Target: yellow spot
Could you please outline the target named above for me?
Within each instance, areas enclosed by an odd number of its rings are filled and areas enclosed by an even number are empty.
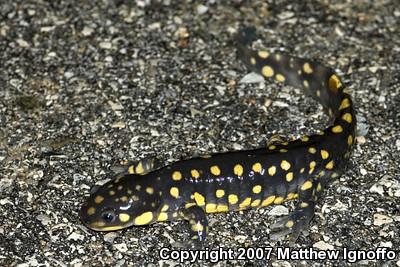
[[[215,165],[211,167],[210,170],[212,174],[216,176],[220,175],[221,172],[218,166]]]
[[[262,165],[259,163],[255,163],[252,167],[253,171],[257,173],[260,173],[262,169]]]
[[[335,133],[340,133],[344,130],[343,129],[341,125],[336,125],[338,126],[334,126],[332,129],[332,132]]]
[[[142,163],[141,162],[136,166],[135,170],[137,174],[143,174],[144,173],[144,169]]]
[[[205,200],[204,196],[203,196],[197,192],[194,193],[194,198],[198,206],[204,206],[205,204]]]
[[[100,204],[104,199],[105,198],[99,195],[97,195],[94,200],[94,201],[96,204]]]
[[[225,195],[225,191],[221,189],[217,189],[219,190],[216,190],[216,196],[219,198],[223,197]]]
[[[124,223],[129,221],[130,219],[130,215],[125,213],[120,213],[119,216],[119,220]]]
[[[185,206],[185,208],[189,208],[196,205],[196,203],[186,203]]]
[[[335,178],[339,177],[339,174],[335,172],[333,172],[331,176],[333,178]]]
[[[153,213],[149,211],[150,212],[145,212],[135,218],[134,223],[136,225],[145,225],[150,223],[153,219]]]
[[[306,168],[301,168],[300,171],[300,173],[304,173],[305,169]]]
[[[281,57],[281,55],[279,54],[275,54],[275,57],[276,61],[280,61]]]
[[[276,76],[275,77],[278,82],[284,82],[285,81],[285,77],[281,74],[276,74]]]
[[[139,199],[139,197],[135,195],[132,195],[131,198],[133,201],[138,201]]]
[[[168,220],[168,214],[164,212],[160,212],[160,213],[157,218],[157,221],[164,221]]]
[[[273,203],[275,199],[275,196],[270,196],[264,200],[261,204],[262,207],[265,207]]]
[[[237,203],[238,201],[238,199],[237,195],[233,194],[231,194],[228,196],[228,200],[229,204],[233,205]]]
[[[291,220],[287,221],[288,222],[284,225],[288,228],[292,228],[294,224],[293,220]]]
[[[271,151],[272,150],[276,149],[276,146],[275,145],[271,145],[268,147]]]
[[[146,190],[147,193],[151,195],[152,194],[154,193],[154,189],[151,187],[147,187]]]
[[[302,202],[301,204],[300,202],[300,207],[303,208],[305,208],[309,206],[310,205],[306,202]]]
[[[308,150],[309,153],[314,154],[316,153],[316,149],[314,147],[310,147]]]
[[[310,74],[314,71],[313,70],[310,65],[309,63],[305,63],[304,65],[303,63],[303,71],[308,74]]]
[[[349,146],[353,144],[353,139],[352,135],[349,135],[348,138],[347,142]]]
[[[243,174],[243,167],[239,164],[238,164],[234,166],[234,174],[238,176],[242,176]]]
[[[280,149],[279,152],[282,153],[288,152],[288,150],[286,149]]]
[[[310,169],[313,168],[315,168],[316,164],[316,162],[315,161],[311,161],[309,165]]]
[[[274,166],[272,166],[268,168],[268,173],[271,177],[272,176],[276,173],[276,167]]]
[[[172,175],[172,179],[175,181],[178,181],[182,179],[182,176],[181,172],[177,171],[174,171]]]
[[[284,202],[284,198],[282,197],[276,197],[274,201],[274,204],[280,204]]]
[[[247,197],[243,202],[239,204],[239,208],[244,208],[250,205],[251,201],[251,198],[249,197]]]
[[[340,80],[337,75],[333,74],[329,79],[328,83],[329,87],[329,88],[332,92],[336,93],[338,89],[342,86],[342,84]]]
[[[123,196],[119,199],[123,202],[127,202],[128,201],[128,197],[127,196]]]
[[[349,123],[353,122],[352,121],[352,115],[349,113],[345,113],[342,117],[343,120]]]
[[[260,205],[261,201],[260,199],[258,199],[254,200],[251,204],[251,207],[256,207]]]
[[[287,171],[288,170],[290,169],[291,165],[288,161],[284,160],[282,160],[281,165],[280,165],[282,169]]]
[[[312,182],[309,180],[306,181],[306,183],[305,181],[301,187],[301,190],[304,191],[310,189],[312,186]]]
[[[133,165],[129,166],[128,171],[129,174],[134,174],[135,172],[135,167],[136,166]]]
[[[348,98],[344,98],[346,99],[343,99],[339,108],[339,110],[345,109],[346,108],[350,106],[350,102]]]
[[[287,182],[291,182],[293,179],[293,172],[290,172],[286,174],[286,180]]]
[[[273,70],[270,66],[267,65],[263,67],[261,73],[262,71],[262,74],[266,77],[272,77],[274,75],[274,71]]]
[[[303,142],[305,142],[309,141],[309,137],[307,136],[303,136],[299,139]]]
[[[309,82],[306,80],[303,81],[303,85],[305,88],[309,88]]]
[[[170,207],[166,204],[165,203],[161,209],[162,212],[164,212],[168,210],[169,208]]]
[[[321,155],[322,159],[327,159],[329,157],[329,153],[325,150],[321,150]]]
[[[121,186],[120,184],[117,188],[118,191],[122,190],[123,188],[122,184]]]
[[[198,172],[196,169],[192,169],[191,172],[191,176],[196,179],[198,179],[200,176],[199,170]]]
[[[227,205],[217,205],[217,211],[220,212],[227,212],[229,210]]]
[[[213,203],[208,203],[210,204],[207,204],[205,209],[207,213],[210,213],[217,212],[217,208],[216,210],[217,205]]]
[[[96,211],[94,207],[90,207],[89,209],[88,207],[87,214],[88,215],[90,215],[88,216],[95,214],[95,210]]]
[[[287,199],[290,200],[295,199],[297,195],[296,193],[290,193],[287,195]]]
[[[331,161],[327,163],[325,167],[327,168],[325,169],[333,169],[334,163],[332,159]]]
[[[141,185],[136,185],[135,188],[138,192],[139,191],[141,190]]]
[[[256,64],[256,59],[253,57],[251,57],[250,60],[251,64],[254,65]]]
[[[262,188],[260,185],[257,185],[252,188],[253,193],[258,194],[261,192]]]
[[[322,187],[320,183],[318,183],[317,188],[316,187],[317,192],[321,191],[322,189]]]
[[[111,196],[115,195],[115,191],[111,190],[109,192],[110,197]]]
[[[171,187],[170,191],[170,195],[174,197],[174,198],[178,198],[179,196],[179,189],[176,187]]]
[[[191,225],[191,230],[197,232],[199,232],[204,231],[204,227],[203,225],[199,223],[196,223]]]
[[[319,97],[321,96],[321,92],[318,88],[316,91],[316,96]]]
[[[260,58],[264,58],[264,59],[268,57],[269,56],[269,52],[265,51],[260,51],[259,50],[258,55]]]

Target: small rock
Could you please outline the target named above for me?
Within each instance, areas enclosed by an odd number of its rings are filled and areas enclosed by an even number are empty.
[[[111,49],[112,47],[112,43],[110,42],[100,42],[99,44],[100,48],[105,49]]]
[[[198,4],[196,10],[197,8],[197,13],[200,15],[204,14],[208,11],[208,7],[204,5],[200,4]]]
[[[21,47],[25,47],[24,48],[30,47],[30,46],[28,42],[22,39],[18,39],[16,40],[17,44]]]
[[[268,212],[268,215],[271,216],[279,216],[286,215],[290,212],[288,212],[288,208],[282,205],[278,205],[274,207],[273,207],[271,211]]]
[[[69,240],[78,241],[78,240],[82,241],[84,240],[84,236],[80,234],[74,232],[70,234],[67,238],[67,240]]]
[[[114,244],[114,246],[118,251],[122,253],[126,253],[128,250],[127,245],[125,243],[121,243],[119,244]]]
[[[90,36],[94,31],[94,29],[87,26],[85,26],[82,31],[81,30],[82,35],[86,36]]]
[[[265,80],[264,80],[263,76],[260,75],[254,72],[251,72],[243,77],[239,82],[240,83],[264,83]]]
[[[36,218],[38,220],[45,226],[50,224],[51,220],[50,217],[45,214],[39,214],[41,215],[37,215]]]
[[[380,226],[386,224],[392,223],[393,221],[393,219],[388,216],[381,214],[374,214],[374,220],[373,224],[376,226]]]
[[[334,248],[334,246],[323,241],[319,241],[314,244],[313,245],[314,248],[317,248],[321,250],[333,250]]]

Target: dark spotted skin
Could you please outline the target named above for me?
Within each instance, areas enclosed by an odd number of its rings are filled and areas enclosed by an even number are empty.
[[[314,214],[315,203],[321,191],[330,179],[339,177],[347,161],[354,143],[356,120],[350,95],[345,92],[345,87],[333,70],[315,62],[282,54],[274,54],[263,51],[252,51],[246,47],[246,31],[238,46],[240,56],[249,69],[280,82],[301,88],[309,95],[321,103],[333,120],[332,126],[314,135],[308,136],[289,142],[275,142],[266,147],[254,150],[240,151],[216,154],[177,162],[171,165],[162,167],[148,159],[130,166],[126,171],[93,192],[83,206],[80,215],[83,222],[91,229],[101,231],[119,230],[134,225],[145,225],[160,221],[183,219],[189,221],[191,244],[200,245],[206,236],[207,228],[206,213],[221,212],[263,207],[273,204],[280,204],[286,200],[297,199],[297,204],[294,211],[272,226],[271,239],[277,239],[288,234],[292,240],[296,240],[300,233],[306,229]]]

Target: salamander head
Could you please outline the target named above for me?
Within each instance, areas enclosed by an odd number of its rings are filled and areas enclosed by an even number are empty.
[[[150,177],[128,174],[118,177],[97,188],[95,188],[82,207],[80,213],[80,217],[83,223],[92,230],[101,231],[113,231],[129,227],[133,225],[144,225],[149,224],[155,221],[159,212],[161,201],[160,196],[156,190],[154,181],[152,184]]]

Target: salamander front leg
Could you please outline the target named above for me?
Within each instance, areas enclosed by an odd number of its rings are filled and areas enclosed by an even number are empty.
[[[189,222],[190,230],[190,236],[189,247],[194,248],[201,248],[205,239],[208,228],[208,223],[206,215],[204,211],[201,207],[197,206],[193,206],[188,208],[182,207],[179,211],[179,216],[183,219]]]
[[[287,216],[280,219],[270,227],[271,231],[270,238],[273,240],[279,240],[285,237],[285,236],[289,236],[289,242],[294,243],[298,238],[301,232],[307,232],[309,227],[309,223],[314,216],[315,202],[317,187],[318,182],[311,179],[304,182],[298,189],[298,202],[294,211]]]
[[[158,158],[154,157],[149,157],[136,161],[129,161],[125,164],[121,165],[117,165],[112,167],[111,168],[112,171],[118,174],[133,174],[144,175],[148,173],[161,167],[162,167],[162,163],[161,162]]]

